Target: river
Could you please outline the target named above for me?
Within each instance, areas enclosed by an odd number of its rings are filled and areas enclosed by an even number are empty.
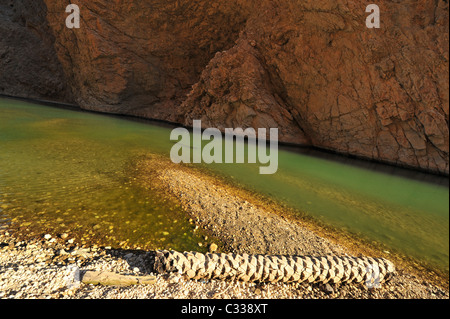
[[[121,117],[65,109],[0,97],[0,212],[6,220],[30,227],[65,232],[76,231],[85,235],[85,240],[93,240],[112,245],[128,244],[145,248],[170,248],[180,250],[201,250],[197,244],[205,240],[205,235],[187,220],[187,215],[176,202],[165,198],[152,188],[143,188],[135,183],[129,169],[133,159],[147,153],[155,153],[169,156],[170,149],[175,142],[169,139],[170,127],[149,122],[132,120]],[[259,164],[219,164],[203,165],[209,170],[243,187],[278,201],[294,209],[300,218],[307,217],[352,234],[370,242],[376,242],[387,250],[415,258],[420,262],[448,273],[449,261],[449,206],[448,179],[389,166],[348,159],[318,151],[298,150],[294,151],[280,148],[277,172],[272,175],[259,175]]]

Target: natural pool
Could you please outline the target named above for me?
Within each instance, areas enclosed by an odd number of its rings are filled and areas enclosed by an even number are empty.
[[[15,221],[27,226],[63,232],[78,231],[91,240],[117,245],[126,243],[145,248],[171,248],[181,250],[201,250],[197,243],[204,241],[203,234],[187,221],[188,217],[176,202],[167,199],[151,187],[144,188],[135,182],[129,170],[134,159],[149,152],[167,156],[174,142],[169,140],[170,128],[111,116],[57,108],[0,97],[0,209],[6,221]],[[449,204],[448,183],[436,184],[385,173],[311,155],[279,150],[278,173],[271,175],[258,175],[259,164],[209,164],[207,168],[249,189],[275,199],[321,222],[349,232],[367,240],[379,242],[388,249],[409,256],[448,273],[449,253]]]
[[[187,215],[176,203],[172,202],[151,187],[143,188],[134,181],[133,172],[129,172],[133,159],[148,151],[161,152],[165,151],[164,138],[169,130],[156,126],[151,126],[110,117],[31,104],[18,101],[0,99],[0,166],[2,205],[13,221],[19,221],[22,225],[48,229],[53,233],[83,233],[86,241],[93,240],[112,246],[131,246],[178,249],[182,250],[199,249],[198,243],[203,241],[201,231],[193,232],[194,226],[187,221]]]

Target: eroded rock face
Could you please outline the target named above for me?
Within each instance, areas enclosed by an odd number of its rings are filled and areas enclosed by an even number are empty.
[[[64,74],[53,47],[54,39],[46,19],[47,10],[45,5],[42,1],[26,0],[21,1],[7,0],[0,0],[0,94],[32,98],[49,98],[62,101],[71,101],[70,89],[66,84]]]
[[[382,15],[382,29],[366,29],[365,24],[365,4],[343,1],[289,1],[276,2],[266,1],[260,4],[257,14],[251,16],[235,47],[217,55],[204,70],[199,81],[183,104],[181,112],[187,125],[194,118],[204,117],[212,127],[225,124],[257,126],[265,123],[280,127],[282,140],[302,143],[305,137],[315,146],[375,159],[448,173],[448,49],[445,44],[448,39],[448,7],[445,1],[378,1]],[[226,110],[225,114],[219,114],[221,109]]]
[[[230,49],[245,23],[245,15],[237,4],[232,1],[127,0],[123,1],[70,1],[79,5],[81,13],[81,27],[77,29],[67,29],[64,23],[67,15],[65,9],[69,2],[45,0],[49,9],[48,20],[57,39],[55,45],[60,60],[65,70],[71,85],[77,93],[76,100],[84,108],[110,112],[125,113],[160,119],[173,120],[173,114],[188,94],[205,66],[217,51]]]
[[[69,29],[65,27],[67,1],[40,0],[46,2],[48,23],[55,37],[54,46],[66,80],[77,103],[86,109],[137,115],[191,125],[193,119],[202,119],[202,125],[214,127],[278,127],[280,139],[285,142],[312,145],[345,153],[423,169],[448,174],[448,131],[449,109],[448,86],[448,2],[443,0],[376,1],[381,11],[381,29],[366,29],[366,1],[294,0],[231,0],[227,1],[175,0],[70,1],[81,6],[81,29]]]

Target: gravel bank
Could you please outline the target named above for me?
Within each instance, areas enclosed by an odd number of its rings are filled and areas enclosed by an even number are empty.
[[[415,298],[449,298],[448,292],[406,274],[398,275],[378,289],[369,289],[363,285],[345,284],[341,285],[325,284],[285,284],[281,283],[261,284],[214,280],[188,280],[181,276],[172,274],[158,274],[153,272],[153,264],[155,253],[151,251],[140,251],[118,250],[99,247],[81,248],[77,245],[59,237],[48,239],[43,238],[30,241],[17,241],[10,233],[6,232],[0,235],[0,298],[77,299],[140,299],[145,298],[166,299],[175,298],[180,299],[249,298],[253,299],[292,298]],[[153,275],[157,278],[155,284],[124,286],[108,286],[85,284],[74,277],[76,268],[80,270],[82,280],[83,272],[88,270],[107,271],[125,275],[142,276]]]
[[[68,234],[41,234],[39,238],[24,240],[11,227],[0,230],[0,298],[73,298],[77,299],[142,298],[209,298],[260,298],[264,299],[281,298],[312,298],[316,299],[335,298],[428,298],[449,298],[449,291],[400,269],[394,277],[380,288],[370,289],[362,284],[293,284],[274,283],[260,284],[213,280],[189,280],[179,275],[154,273],[153,266],[155,251],[112,249],[108,247],[97,247],[94,243],[86,247],[78,243]],[[352,254],[351,250],[320,236],[299,222],[293,222],[253,203],[236,190],[196,171],[173,165],[155,165],[154,157],[138,163],[142,170],[139,174],[146,183],[146,175],[159,180],[170,196],[175,196],[199,226],[206,229],[224,242],[217,249],[222,252],[278,254],[319,255],[335,254],[339,255]],[[88,270],[107,271],[123,275],[142,276],[155,275],[155,282],[151,284],[124,286],[105,286],[82,283],[83,273]]]

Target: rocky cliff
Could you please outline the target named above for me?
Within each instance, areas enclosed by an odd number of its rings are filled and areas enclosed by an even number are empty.
[[[25,0],[21,1],[7,0],[0,0],[0,94],[5,94],[30,98],[48,98],[63,101],[71,100],[70,94],[61,65],[58,60],[54,47],[55,40],[47,21],[47,9],[45,4],[41,1]]]
[[[340,152],[441,173],[448,174],[449,137],[448,54],[448,0],[432,0],[376,1],[381,10],[381,29],[366,28],[366,1],[326,0],[123,0],[119,1],[91,0],[69,1],[79,5],[81,12],[81,28],[69,30],[65,25],[67,1],[27,0],[37,12],[33,17],[29,6],[23,5],[15,10],[24,20],[0,21],[0,30],[9,34],[8,40],[0,39],[0,92],[27,95],[32,90],[43,96],[72,99],[83,108],[109,112],[130,114],[191,125],[193,119],[201,119],[203,125],[210,127],[278,127],[282,142],[311,145]],[[3,53],[5,44],[20,57],[6,60]],[[2,8],[16,6],[17,1],[0,0]],[[30,64],[35,67],[27,72],[25,66]],[[18,40],[12,33],[21,35]]]

